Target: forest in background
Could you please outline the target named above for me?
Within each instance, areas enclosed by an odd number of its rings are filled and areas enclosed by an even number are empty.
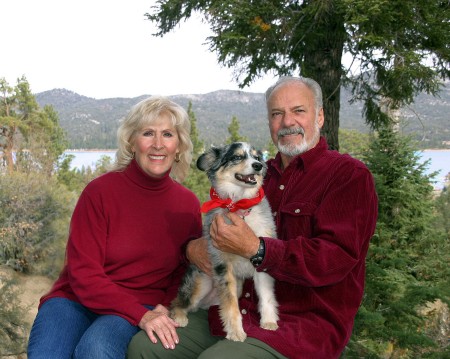
[[[376,232],[371,242],[367,260],[367,271],[365,295],[356,319],[353,335],[341,358],[444,358],[450,355],[448,343],[449,327],[448,311],[450,298],[450,249],[450,192],[446,188],[438,195],[434,194],[431,182],[434,176],[424,173],[428,163],[421,163],[417,154],[416,142],[387,126],[382,126],[371,134],[341,130],[341,149],[364,161],[374,175],[379,201],[379,215]],[[6,265],[26,275],[38,274],[54,279],[62,268],[69,220],[79,194],[89,181],[108,170],[111,160],[105,155],[94,168],[70,169],[71,157],[60,157],[68,143],[55,110],[51,106],[39,107],[26,79],[22,77],[0,104],[1,143],[4,156],[0,166],[0,265]],[[11,282],[0,280],[0,355],[24,353],[29,329],[23,321],[23,309],[17,300],[18,290]],[[204,173],[196,170],[194,161],[190,173],[184,184],[195,192],[202,202],[206,199],[209,183]],[[191,136],[194,146],[194,160],[205,149],[205,141],[200,135],[195,107],[189,102],[187,109],[191,123]],[[240,131],[240,121],[234,117],[230,122],[223,124],[227,130],[226,142],[249,140]],[[9,140],[16,153],[16,160],[10,164],[4,152]],[[269,155],[274,155],[274,145],[268,147]],[[6,89],[7,83],[0,83]]]

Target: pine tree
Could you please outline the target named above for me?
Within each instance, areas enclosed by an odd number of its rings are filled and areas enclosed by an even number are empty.
[[[230,124],[228,128],[228,131],[230,135],[231,136],[227,138],[226,143],[229,144],[235,142],[247,142],[248,138],[239,134],[240,125],[238,120],[236,116],[233,116]]]
[[[198,158],[203,152],[205,150],[204,146],[204,142],[199,138],[199,134],[197,126],[197,120],[194,112],[192,108],[192,104],[190,101],[187,110],[189,116],[191,127],[190,135],[193,146],[193,159],[191,163],[190,170],[188,177],[184,180],[183,184],[188,188],[192,190],[197,196],[201,202],[206,201],[209,197],[209,191],[210,183],[205,173],[197,169],[196,163]]]
[[[448,244],[434,230],[431,225],[433,209],[432,187],[430,181],[433,176],[425,173],[427,162],[422,163],[410,139],[401,136],[388,125],[380,129],[364,156],[364,160],[373,174],[379,199],[379,214],[376,232],[372,240],[367,259],[366,285],[364,299],[356,318],[353,335],[343,358],[363,357],[367,358],[390,357],[419,358],[424,353],[438,353],[441,349],[435,349],[436,343],[426,332],[423,318],[418,315],[418,308],[427,301],[432,301],[436,298],[445,298],[449,291],[445,291],[449,270],[442,271],[448,252]]]

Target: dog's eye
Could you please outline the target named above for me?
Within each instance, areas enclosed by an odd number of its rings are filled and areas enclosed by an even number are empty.
[[[238,155],[234,155],[231,159],[233,160],[231,161],[238,161],[243,159],[243,156]]]

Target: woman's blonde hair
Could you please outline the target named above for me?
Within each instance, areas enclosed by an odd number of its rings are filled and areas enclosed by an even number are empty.
[[[159,96],[154,96],[143,100],[133,107],[121,124],[117,131],[118,149],[116,155],[116,159],[111,171],[123,171],[129,164],[134,156],[132,149],[137,133],[145,127],[151,125],[159,118],[161,114],[168,114],[177,132],[179,139],[179,162],[175,161],[172,167],[170,175],[172,178],[181,183],[186,177],[188,173],[192,159],[193,146],[190,137],[190,124],[189,117],[186,111],[179,105],[165,97]]]

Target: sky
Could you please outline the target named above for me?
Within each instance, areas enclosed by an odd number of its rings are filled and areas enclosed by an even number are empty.
[[[218,64],[217,55],[209,51],[206,39],[211,33],[207,24],[202,22],[199,16],[190,19],[163,37],[155,37],[156,27],[143,15],[151,10],[157,0],[0,0],[0,78],[5,78],[10,86],[15,86],[18,77],[25,75],[33,93],[37,93],[58,88],[64,88],[82,95],[98,99],[116,97],[134,97],[142,95],[153,95],[202,94],[223,89],[240,90],[233,78],[233,71]],[[251,92],[263,92],[276,80],[269,75],[241,90]]]

